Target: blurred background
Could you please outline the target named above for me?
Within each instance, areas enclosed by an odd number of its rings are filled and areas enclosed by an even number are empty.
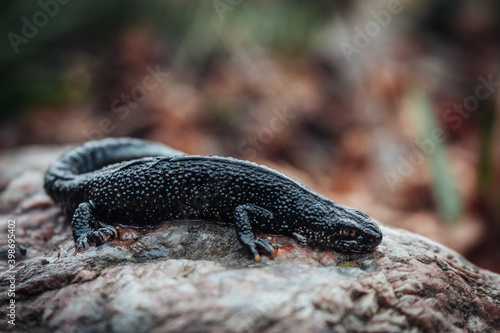
[[[191,154],[215,154],[246,159],[271,166],[340,203],[364,210],[381,223],[414,231],[449,246],[483,267],[500,273],[500,68],[500,2],[492,0],[470,1],[445,0],[325,1],[245,1],[241,0],[181,1],[98,1],[42,0],[38,1],[1,1],[0,92],[0,148],[3,156],[28,145],[77,144],[107,136],[130,136],[160,141]]]

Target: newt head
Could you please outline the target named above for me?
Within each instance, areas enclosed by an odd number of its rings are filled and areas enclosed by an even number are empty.
[[[380,229],[376,223],[364,212],[360,210],[346,207],[329,201],[328,206],[321,205],[322,209],[318,209],[318,205],[315,205],[315,213],[307,216],[313,219],[310,224],[311,230],[304,233],[301,229],[297,234],[302,235],[304,240],[310,245],[316,245],[329,248],[337,252],[344,253],[367,253],[373,251],[381,242],[383,237]]]
[[[382,232],[376,223],[363,211],[338,205],[337,208],[324,216],[334,222],[326,222],[327,231],[323,243],[338,252],[347,253],[367,253],[372,251],[382,242]]]

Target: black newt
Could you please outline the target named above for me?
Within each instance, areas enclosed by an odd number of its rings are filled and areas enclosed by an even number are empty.
[[[187,155],[161,144],[132,138],[109,138],[88,142],[65,153],[50,166],[45,176],[45,190],[72,221],[72,230],[77,250],[82,251],[89,246],[98,246],[120,236],[113,224],[148,225],[164,220],[185,219],[200,219],[234,223],[239,242],[250,251],[256,261],[260,260],[258,249],[272,257],[276,255],[278,248],[270,239],[256,238],[255,233],[292,236],[302,244],[312,246],[325,246],[338,252],[349,253],[366,253],[374,250],[382,241],[382,234],[378,226],[362,211],[340,205],[270,168],[251,162],[228,157]]]

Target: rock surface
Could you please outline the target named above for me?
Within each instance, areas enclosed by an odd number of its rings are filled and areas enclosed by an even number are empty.
[[[0,331],[33,332],[230,332],[430,332],[494,332],[500,329],[500,276],[472,265],[455,252],[426,238],[401,230],[381,226],[385,239],[373,254],[361,255],[347,255],[301,247],[287,237],[277,237],[280,251],[275,261],[264,257],[262,263],[254,263],[238,242],[231,226],[205,223],[201,221],[181,221],[169,222],[143,229],[123,228],[121,239],[78,254],[74,253],[70,229],[42,190],[43,170],[55,158],[54,150],[37,148],[38,162],[22,167],[30,150],[25,153],[0,157],[0,227],[2,236],[0,240],[0,305],[4,314],[11,299],[8,294],[12,272],[7,268],[7,220],[16,220],[15,328],[8,323],[9,317],[2,315],[0,319]]]

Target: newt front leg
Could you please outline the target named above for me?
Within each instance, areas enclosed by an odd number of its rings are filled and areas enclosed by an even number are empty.
[[[252,230],[252,226],[249,215],[257,219],[265,220],[269,220],[273,218],[273,214],[267,210],[251,204],[244,205],[241,205],[236,208],[234,214],[237,237],[242,245],[249,249],[253,256],[256,262],[260,262],[260,256],[257,249],[265,251],[273,259],[277,254],[278,250],[278,246],[268,239],[257,238]]]

